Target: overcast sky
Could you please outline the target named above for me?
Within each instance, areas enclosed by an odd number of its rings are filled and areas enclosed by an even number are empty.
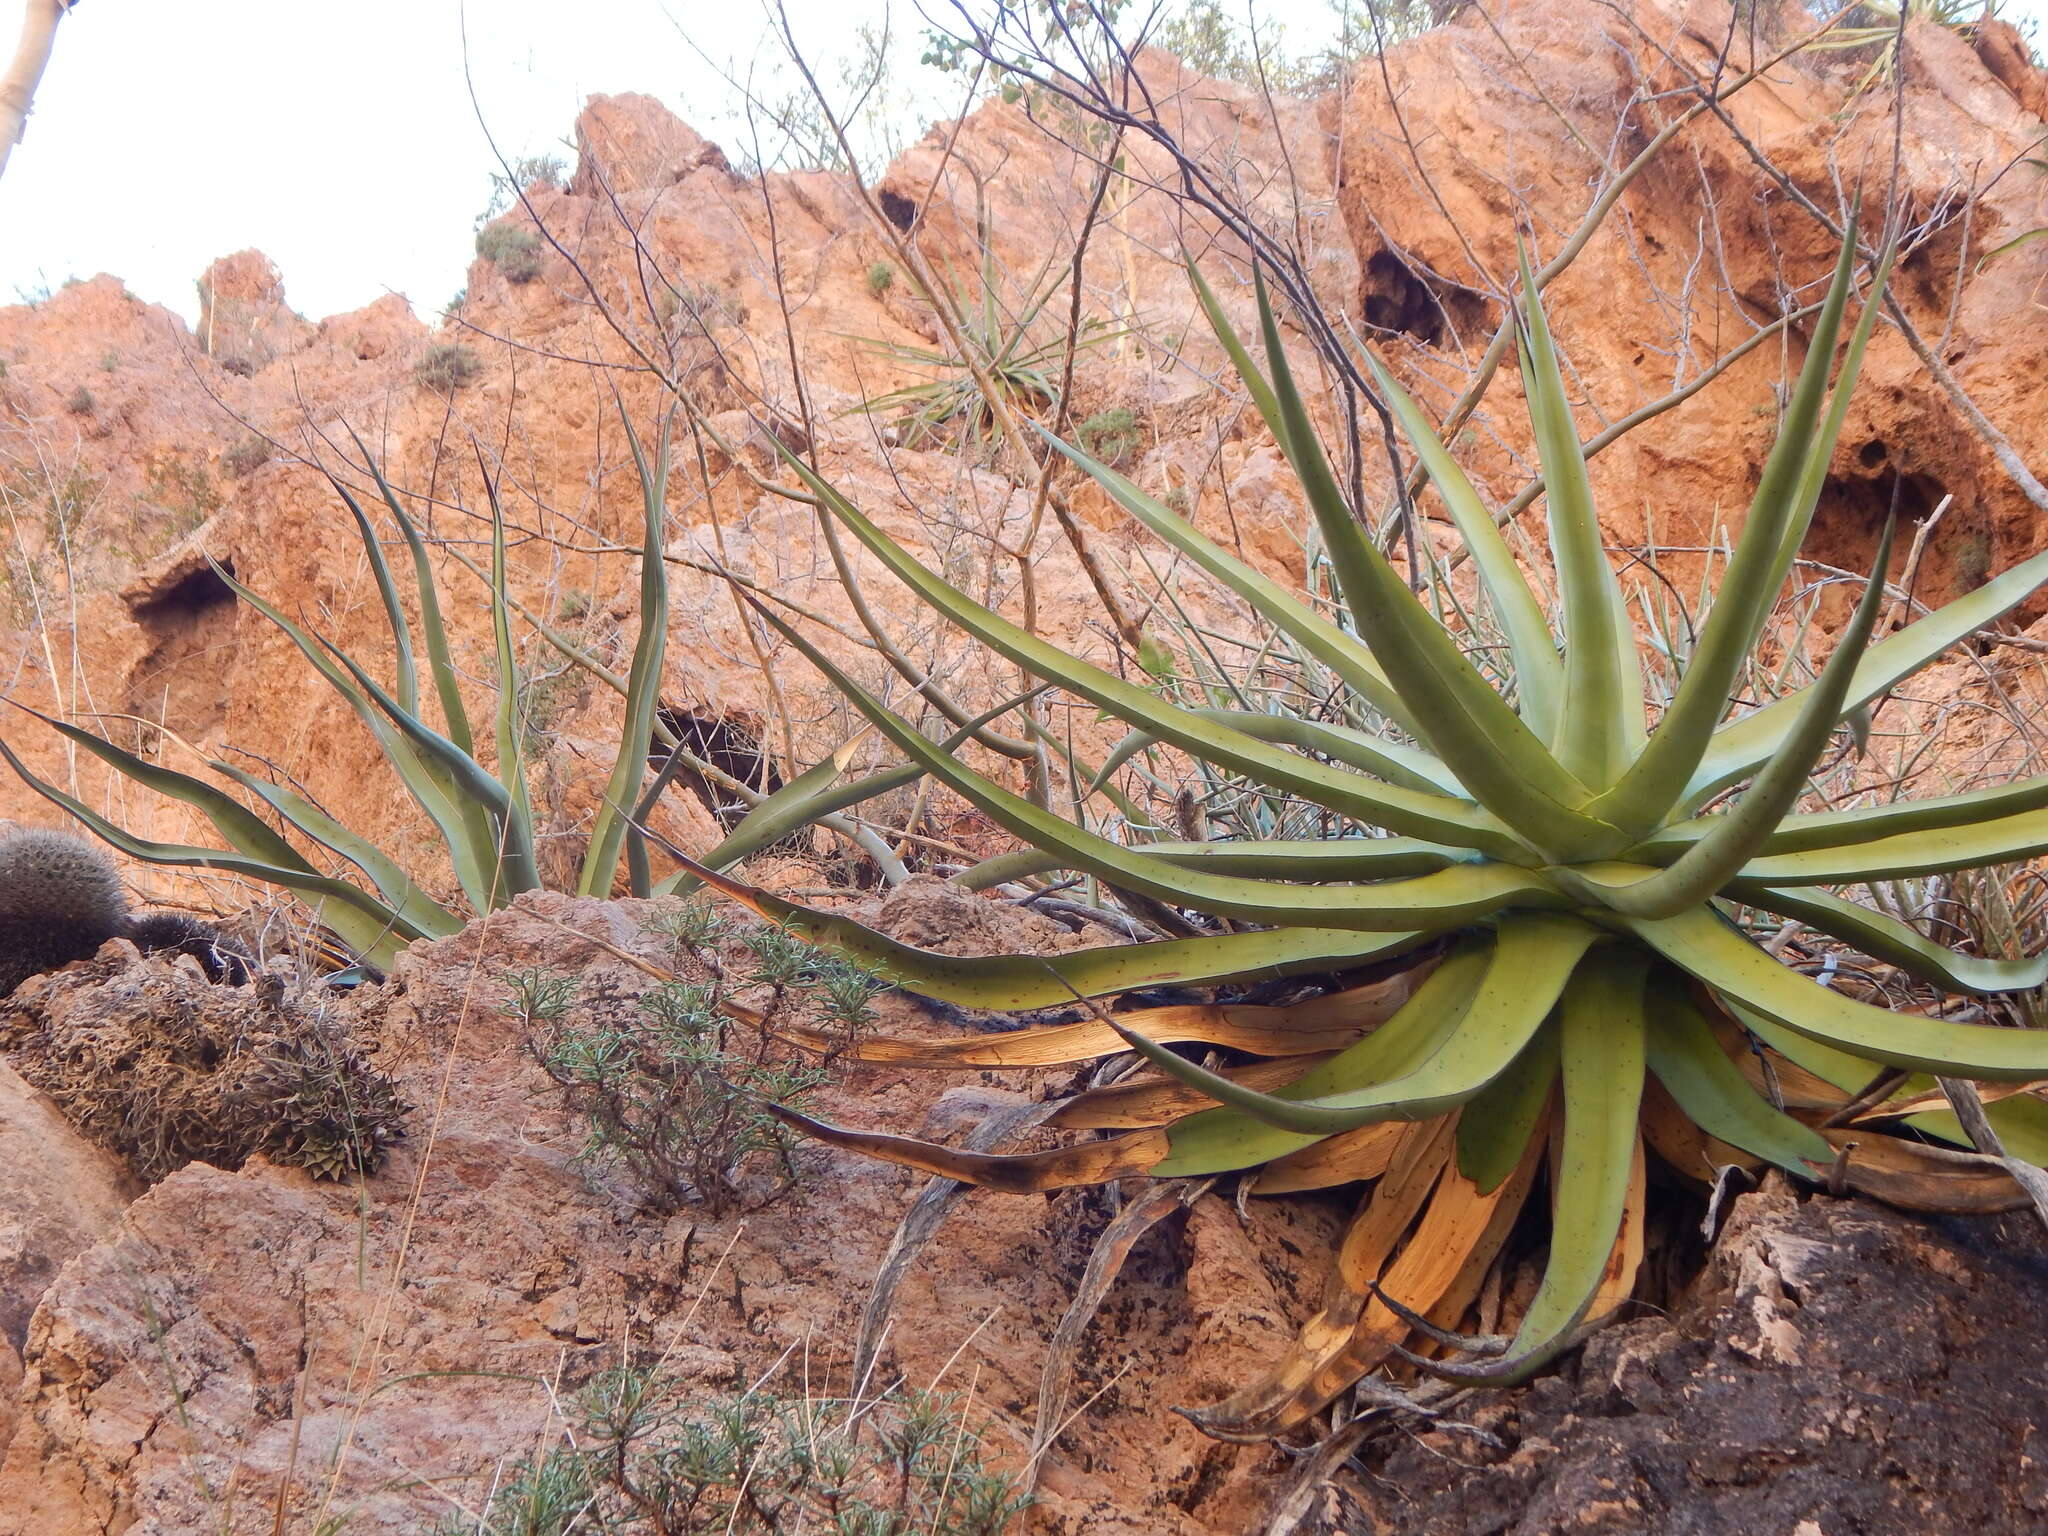
[[[0,181],[0,301],[103,271],[122,277],[135,294],[193,316],[195,279],[212,258],[254,245],[280,265],[293,307],[314,318],[355,308],[397,290],[431,318],[463,282],[494,162],[484,125],[508,157],[560,152],[582,99],[592,92],[647,91],[730,149],[741,149],[724,71],[743,76],[776,56],[758,0],[395,0],[85,0],[64,23],[25,138]],[[855,50],[855,27],[893,18],[898,45],[889,87],[907,108],[957,99],[958,85],[916,66],[923,23],[911,6],[874,0],[787,0],[798,37],[828,80]],[[1320,41],[1331,31],[1326,0],[1257,0],[1260,17],[1285,23],[1292,44]],[[11,50],[22,0],[0,0],[0,48]],[[2042,14],[2048,0],[2017,0],[2006,11]]]

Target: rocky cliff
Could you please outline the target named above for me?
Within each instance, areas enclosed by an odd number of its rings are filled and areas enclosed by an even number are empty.
[[[810,763],[852,734],[828,688],[743,625],[719,564],[855,637],[861,625],[806,509],[764,490],[770,432],[815,445],[825,472],[898,536],[1002,603],[1034,602],[1045,633],[1103,659],[1119,646],[1067,534],[1002,455],[863,406],[938,377],[946,332],[897,265],[894,237],[914,238],[934,272],[1013,317],[1051,290],[1054,341],[1068,312],[1060,265],[1086,232],[1070,422],[1105,421],[1131,474],[1280,577],[1302,579],[1304,514],[1275,446],[1221,374],[1179,264],[1190,250],[1249,315],[1241,247],[1195,206],[1158,142],[1134,133],[1098,202],[1099,141],[1027,93],[938,126],[865,191],[825,171],[750,177],[648,97],[594,97],[576,126],[579,166],[563,187],[533,187],[448,318],[429,328],[396,298],[314,324],[290,312],[281,277],[255,252],[215,263],[196,332],[102,276],[0,314],[0,472],[10,696],[44,711],[113,724],[176,766],[231,752],[275,766],[340,819],[389,848],[432,845],[367,737],[273,628],[234,600],[206,556],[377,667],[390,650],[370,571],[325,474],[364,484],[357,433],[448,549],[488,540],[479,464],[497,477],[512,519],[514,588],[534,611],[620,665],[634,641],[637,483],[618,420],[654,418],[653,357],[719,431],[679,445],[668,530],[674,603],[663,707]],[[1523,236],[1543,261],[1584,242],[1548,293],[1586,437],[1682,396],[1593,460],[1610,545],[1686,590],[1752,491],[1851,195],[1895,203],[1910,241],[1897,287],[1910,325],[1879,330],[1807,551],[1815,569],[1866,570],[1887,505],[1934,525],[1911,572],[1916,596],[1952,596],[2048,544],[2047,242],[1980,265],[1981,254],[2048,220],[2048,182],[2028,166],[2048,88],[2007,30],[1908,25],[1901,90],[1858,91],[1868,54],[1794,53],[1707,110],[1701,103],[1812,23],[1797,9],[1529,0],[1499,12],[1473,9],[1360,69],[1344,97],[1293,101],[1143,57],[1152,115],[1260,220],[1293,240],[1313,287],[1441,414],[1478,375]],[[419,1531],[475,1507],[479,1488],[553,1424],[550,1395],[636,1350],[664,1351],[705,1390],[743,1385],[794,1351],[843,1376],[862,1298],[915,1185],[898,1170],[832,1157],[801,1192],[744,1218],[651,1217],[577,1169],[568,1118],[488,989],[519,968],[548,964],[630,992],[653,945],[638,909],[542,897],[407,958],[388,984],[337,1006],[416,1106],[417,1132],[358,1190],[265,1162],[183,1168],[147,1191],[0,1070],[0,1153],[52,1175],[0,1182],[0,1532]],[[1760,1196],[1669,1324],[1640,1324],[1548,1387],[1376,1450],[1303,1517],[1334,1530],[2022,1530],[2041,1515],[2038,1472],[1985,1479],[1970,1447],[2032,1469],[2039,1386],[1999,1381],[1994,1436],[1969,1358],[2025,1353],[2042,1331],[2027,1232],[1801,1207]],[[1210,1443],[1167,1409],[1212,1397],[1310,1311],[1336,1203],[1307,1198],[1235,1207],[1212,1195],[1139,1249],[1095,1333],[1072,1424],[1043,1467],[1037,1528],[1071,1533],[1261,1530],[1295,1473],[1282,1453]],[[909,1274],[889,1365],[914,1381],[970,1383],[999,1460],[1029,1446],[1040,1358],[1107,1212],[1084,1202],[979,1198]],[[615,696],[567,676],[547,696],[536,799],[552,869],[572,869],[620,717]],[[149,837],[206,842],[196,816],[77,763],[33,721],[6,733],[31,764]],[[1513,368],[1495,378],[1455,440],[1483,488],[1504,503],[1533,473]],[[967,703],[1000,699],[1006,684],[864,570],[881,619]],[[1091,488],[1068,492],[1079,539],[1141,611],[1157,553]],[[943,1132],[952,1111],[930,1082],[867,1069],[830,1089],[866,1117]],[[468,677],[489,675],[490,615],[476,579],[442,556],[456,654]],[[1035,922],[917,886],[884,917],[927,932]],[[1957,689],[2026,689],[2035,649],[1999,647]],[[676,795],[657,826],[684,848],[716,838],[711,811]],[[232,912],[249,892],[140,870],[137,883]],[[1181,582],[1191,619],[1229,631],[1230,605]],[[9,777],[0,814],[45,822],[53,811]],[[119,955],[38,987],[91,989],[132,961]],[[1056,929],[1002,930],[980,942],[1064,943]],[[985,1095],[1023,1104],[1039,1086],[1013,1074]],[[1881,1409],[1906,1392],[1925,1402],[1918,1423]],[[830,642],[875,681],[872,649]]]

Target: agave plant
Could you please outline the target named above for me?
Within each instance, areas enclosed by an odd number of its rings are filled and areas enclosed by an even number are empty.
[[[1527,1376],[1628,1295],[1642,1251],[1645,1146],[1694,1178],[1730,1162],[1866,1189],[1905,1204],[2003,1208],[2020,1197],[1997,1167],[1886,1130],[1962,1137],[1929,1075],[2017,1085],[2048,1076],[2048,1034],[1889,1010],[1813,983],[1749,938],[1740,917],[1776,913],[1943,991],[1988,994],[2040,987],[2048,962],[1965,956],[1827,888],[2022,860],[2048,850],[2048,777],[1941,799],[1809,814],[1796,808],[1837,728],[2048,580],[2046,553],[1872,645],[1890,529],[1863,599],[1812,683],[1744,714],[1731,701],[1812,517],[1873,323],[1888,261],[1879,265],[1830,399],[1829,378],[1856,287],[1854,241],[1844,250],[1726,575],[1675,689],[1651,729],[1630,620],[1603,546],[1550,332],[1525,262],[1518,311],[1522,376],[1542,463],[1561,619],[1556,635],[1486,507],[1414,403],[1376,362],[1375,373],[1462,536],[1513,660],[1508,688],[1492,687],[1354,520],[1324,455],[1261,289],[1262,372],[1197,272],[1191,276],[1218,337],[1301,484],[1341,591],[1334,619],[1243,564],[1118,473],[1065,443],[1055,445],[1141,523],[1327,669],[1380,734],[1259,712],[1192,709],[1063,651],[948,586],[802,462],[788,461],[815,500],[929,606],[1010,661],[1158,744],[1374,834],[1310,840],[1120,842],[1056,815],[956,759],[860,688],[798,630],[764,612],[909,760],[1028,845],[1007,867],[1083,871],[1111,890],[1213,921],[1195,936],[1045,956],[942,957],[700,868],[716,888],[911,990],[981,1009],[1031,1010],[1088,1000],[1092,1018],[964,1039],[870,1038],[851,1054],[898,1067],[1028,1069],[1138,1052],[1155,1072],[1068,1098],[1048,1123],[1106,1134],[1048,1150],[1003,1156],[788,1116],[822,1141],[997,1190],[1042,1191],[1124,1178],[1239,1175],[1256,1194],[1375,1181],[1337,1255],[1324,1306],[1269,1375],[1195,1418],[1223,1437],[1262,1437],[1297,1425],[1421,1330],[1433,1352],[1463,1322],[1548,1156],[1550,1246],[1539,1289],[1490,1359],[1432,1362],[1445,1376],[1507,1383]],[[1109,1012],[1092,1000],[1159,985],[1221,987],[1376,966],[1426,956],[1399,977],[1279,1007],[1218,1003]],[[1984,1096],[2008,1151],[2037,1160],[2048,1150],[2048,1104],[2004,1087]],[[1187,1043],[1246,1053],[1217,1070],[1170,1048]]]
[[[216,562],[213,571],[239,597],[281,630],[372,733],[397,778],[440,834],[468,911],[433,900],[413,879],[400,859],[349,829],[304,796],[219,758],[206,765],[349,873],[324,873],[278,828],[221,786],[150,760],[74,724],[38,715],[54,730],[134,782],[199,809],[228,843],[226,850],[141,839],[32,771],[3,739],[0,752],[27,783],[117,849],[147,863],[217,870],[274,884],[300,897],[357,958],[381,969],[415,939],[450,937],[470,915],[487,912],[540,885],[518,710],[518,673],[511,632],[504,519],[493,478],[483,476],[492,512],[492,561],[488,581],[495,645],[495,772],[483,765],[450,650],[441,599],[421,532],[367,450],[363,456],[411,558],[420,633],[442,722],[436,730],[422,708],[415,636],[371,519],[344,483],[328,478],[354,520],[392,635],[396,668],[389,686],[378,681],[346,651],[295,621]],[[641,793],[656,717],[668,608],[662,552],[667,436],[650,455],[628,425],[627,433],[641,481],[644,517],[640,602],[643,619],[628,677],[619,684],[626,700],[625,726],[606,795],[595,816],[577,887],[583,894],[610,894],[621,856],[648,807]],[[637,891],[647,894],[644,857],[634,858]]]

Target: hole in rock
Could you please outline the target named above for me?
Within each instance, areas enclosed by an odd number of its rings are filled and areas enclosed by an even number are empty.
[[[1362,308],[1367,323],[1382,331],[1406,333],[1426,345],[1436,345],[1446,339],[1447,329],[1464,336],[1486,322],[1487,303],[1478,293],[1452,285],[1432,285],[1390,251],[1383,249],[1369,256],[1361,286]]]
[[[148,648],[128,676],[126,711],[158,721],[190,739],[202,739],[225,723],[231,679],[227,662],[233,646],[236,600],[233,591],[211,566],[197,559],[174,568],[159,579],[123,593],[131,615],[145,635]],[[233,575],[232,562],[223,561],[224,568]]]
[[[742,715],[705,713],[675,706],[664,706],[657,711],[657,718],[675,737],[685,751],[731,778],[767,795],[784,786],[773,760],[763,752],[755,727]],[[730,830],[750,809],[730,788],[686,766],[679,767],[674,779],[686,783],[724,829]],[[668,761],[669,752],[657,741],[649,753],[650,767],[657,772]]]
[[[908,233],[916,220],[917,206],[911,199],[887,188],[882,188],[878,195],[881,209],[885,217],[901,232]]]

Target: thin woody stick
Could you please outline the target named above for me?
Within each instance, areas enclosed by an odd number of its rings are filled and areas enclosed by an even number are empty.
[[[4,77],[0,77],[0,174],[4,174],[12,148],[23,139],[35,92],[49,60],[58,23],[77,4],[79,0],[27,0],[21,36],[12,62]]]

